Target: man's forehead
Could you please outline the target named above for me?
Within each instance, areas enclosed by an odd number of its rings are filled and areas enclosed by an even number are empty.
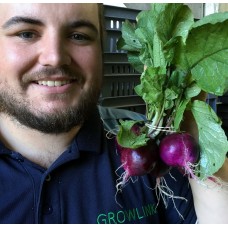
[[[30,9],[38,10],[47,8],[52,9],[50,8],[56,9],[60,9],[64,10],[67,8],[72,9],[76,9],[92,11],[98,7],[98,4],[96,3],[0,3],[0,10],[3,9],[11,9],[15,10],[15,9],[19,10]]]
[[[98,15],[98,5],[95,3],[40,3],[18,4],[8,3],[0,4],[0,20],[9,19],[10,17],[21,16],[32,16],[40,18],[44,21],[50,19],[63,20],[61,21],[67,20],[84,19],[93,21],[93,23],[98,24],[99,20]]]

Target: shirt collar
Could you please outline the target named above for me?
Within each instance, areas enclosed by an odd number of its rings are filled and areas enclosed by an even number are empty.
[[[80,130],[77,136],[76,135],[76,140],[77,146],[79,151],[100,153],[101,151],[103,128],[102,122],[100,118],[100,115],[98,109],[96,109],[92,111],[91,114]]]

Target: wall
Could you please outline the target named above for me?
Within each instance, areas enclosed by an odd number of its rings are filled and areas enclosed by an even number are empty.
[[[219,3],[219,12],[228,12],[228,3]]]

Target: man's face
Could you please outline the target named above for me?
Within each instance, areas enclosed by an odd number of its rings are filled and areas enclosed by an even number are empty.
[[[22,124],[46,133],[56,133],[68,131],[74,126],[82,123],[85,115],[96,105],[100,90],[102,78],[102,57],[100,39],[100,30],[97,4],[0,4],[0,51],[1,55],[0,62],[0,111],[16,119]]]

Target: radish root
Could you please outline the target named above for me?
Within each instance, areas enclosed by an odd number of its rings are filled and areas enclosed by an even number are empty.
[[[166,181],[164,177],[158,177],[160,178],[156,178],[156,183],[155,190],[158,201],[157,206],[162,198],[165,207],[167,210],[168,204],[169,199],[171,199],[173,203],[173,205],[179,216],[184,220],[184,218],[177,208],[175,203],[174,199],[178,199],[185,200],[187,203],[187,199],[183,197],[177,196],[175,196],[173,191],[169,188]]]

